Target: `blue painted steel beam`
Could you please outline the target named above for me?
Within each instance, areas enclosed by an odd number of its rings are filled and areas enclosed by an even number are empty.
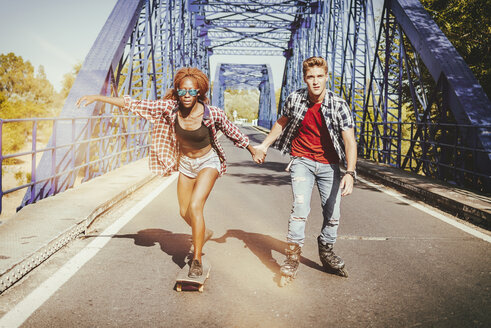
[[[344,0],[286,1],[274,0],[254,1],[232,0],[145,0],[137,1],[119,0],[86,59],[70,93],[61,115],[67,117],[99,113],[103,108],[95,104],[82,111],[74,108],[75,100],[82,95],[92,93],[111,95],[130,94],[136,97],[150,99],[160,98],[171,85],[176,69],[185,66],[197,66],[209,75],[209,59],[212,54],[255,55],[284,55],[286,59],[280,98],[280,108],[288,94],[304,85],[302,77],[302,60],[312,56],[323,56],[329,64],[329,88],[347,100],[352,108],[363,155],[403,168],[414,157],[420,156],[417,166],[408,166],[419,171],[421,165],[429,167],[427,157],[435,157],[438,167],[448,154],[436,154],[437,150],[432,150],[430,136],[435,137],[435,129],[418,126],[418,131],[411,142],[413,148],[419,142],[430,140],[420,155],[410,149],[402,166],[401,136],[405,109],[414,114],[415,123],[426,122],[435,99],[424,91],[420,67],[424,62],[443,94],[443,104],[435,103],[442,116],[446,115],[447,104],[458,123],[473,126],[487,125],[481,129],[462,128],[463,143],[457,146],[474,149],[478,152],[474,159],[477,175],[489,177],[490,161],[490,102],[464,62],[417,0],[387,0],[382,19],[376,23],[372,0]],[[239,72],[236,81],[228,80],[227,74],[220,73],[226,66],[218,65],[212,102],[223,108],[223,93],[227,85],[243,88],[254,87],[260,90],[260,124],[267,127],[276,113],[270,68],[253,69],[263,73],[258,80],[246,67],[229,67],[225,70]],[[38,169],[38,179],[42,179],[44,171],[63,170],[86,158],[83,147],[57,151],[53,161],[47,153],[42,159]],[[85,122],[56,125],[49,145],[58,145],[90,135],[92,127]],[[64,176],[35,187],[36,200],[52,193],[54,188],[61,190],[73,184],[73,176]],[[402,86],[409,86],[411,100],[406,104],[402,104]],[[146,129],[145,123],[124,124],[124,129]],[[109,108],[104,107],[109,117],[103,128],[111,130]],[[101,174],[112,164],[104,162],[97,174]],[[110,145],[102,143],[100,152],[110,149]],[[127,144],[135,144],[141,141],[128,139]],[[464,131],[477,131],[477,137]],[[473,170],[466,167],[461,175]],[[484,146],[484,151],[475,149],[480,145]],[[23,204],[29,199],[27,191]],[[432,117],[432,123],[440,123]]]
[[[95,104],[82,109],[75,108],[74,104],[79,97],[86,94],[118,95],[129,94],[139,98],[154,99],[161,97],[172,84],[173,75],[177,68],[185,66],[196,66],[209,75],[209,53],[206,46],[209,41],[201,28],[194,26],[196,15],[203,15],[202,8],[193,8],[188,0],[167,1],[163,0],[147,0],[135,1],[119,0],[86,58],[70,92],[61,115],[67,117],[98,115],[101,110],[107,112],[107,120],[102,120],[100,126],[94,127],[90,120],[60,121],[55,126],[49,146],[57,146],[90,138],[93,132],[98,132],[96,138],[107,137],[99,145],[98,154],[103,157],[105,152],[113,148],[109,136],[122,125],[127,136],[125,142],[127,163],[146,155],[139,151],[141,145],[147,144],[147,140],[139,140],[149,136],[131,132],[148,129],[148,123],[135,118],[119,123],[111,116],[112,108]],[[25,205],[62,191],[73,186],[77,173],[74,169],[95,154],[87,142],[57,150],[55,156],[45,153],[38,167],[37,181],[47,179],[46,183],[39,183],[26,193],[21,207]],[[98,166],[83,166],[86,179],[102,174],[116,165],[108,159],[103,159]],[[66,171],[71,173],[58,174]]]
[[[144,1],[118,1],[105,24],[86,58],[63,107],[60,117],[89,116],[99,111],[98,105],[94,104],[83,109],[79,109],[75,107],[76,100],[85,94],[99,94],[103,92],[109,69],[116,67],[124,49],[124,44],[119,40],[126,40],[131,34],[140,13]],[[53,174],[52,170],[62,171],[66,168],[74,165],[70,149],[58,149],[54,159],[50,152],[45,152],[38,165],[37,172],[37,180],[48,178]],[[70,121],[62,121],[54,127],[53,134],[48,143],[48,147],[70,143],[73,138],[78,139],[83,137],[87,122],[77,120],[77,125],[73,127]],[[21,207],[27,204],[46,197],[56,192],[54,189],[58,180],[62,181],[68,178],[63,176],[58,179],[49,180],[42,185],[38,184],[33,187],[34,191],[29,188],[26,193],[22,202]],[[74,183],[72,177],[69,182],[61,184],[62,191]],[[34,200],[30,198],[32,194],[36,195]],[[82,155],[77,151],[78,158]]]
[[[244,55],[253,54],[255,49],[263,55],[278,55],[287,49],[291,33],[296,27],[291,25],[297,15],[313,12],[318,8],[309,1],[289,1],[267,0],[259,2],[251,2],[230,0],[228,1],[193,1],[193,4],[204,9],[205,14],[199,17],[199,25],[205,29],[210,41],[210,54],[240,54]]]
[[[272,72],[269,64],[236,64],[218,63],[216,69],[213,94],[213,104],[218,107],[225,108],[224,97],[225,90],[230,89],[258,89],[260,92],[258,118],[258,125],[267,128],[271,128],[277,118],[275,94]]]
[[[435,81],[442,81],[444,97],[457,121],[462,124],[469,124],[478,126],[491,124],[491,102],[463,59],[426,11],[418,0],[392,0],[387,3],[395,17],[424,63]],[[487,156],[480,163],[484,172],[489,175],[491,171],[491,135],[488,130],[482,129],[478,133],[478,138],[482,146],[487,152]]]
[[[311,1],[296,1],[292,0],[286,1],[271,0],[253,1],[210,1],[194,1],[195,4],[199,3],[205,7],[205,11],[210,14],[221,14],[225,12],[230,13],[244,14],[245,13],[254,13],[269,14],[271,17],[283,15],[296,15],[298,7],[302,7],[311,8],[315,8],[315,6],[311,6]]]
[[[256,19],[249,19],[238,19],[234,20],[230,19],[207,19],[206,22],[207,25],[213,28],[263,28],[286,29],[291,29],[291,21],[287,20],[271,21],[264,21]]]
[[[391,10],[415,49],[422,59],[435,81],[444,78],[448,86],[446,98],[457,121],[461,123],[468,123],[476,125],[491,124],[491,103],[477,80],[461,56],[425,10],[418,0],[394,0],[389,2]],[[491,135],[483,135],[483,143],[491,152]]]

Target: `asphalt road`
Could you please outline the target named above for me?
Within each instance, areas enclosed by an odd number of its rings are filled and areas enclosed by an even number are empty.
[[[345,260],[349,279],[323,272],[318,258],[316,240],[321,224],[321,215],[318,192],[314,190],[311,215],[307,224],[307,238],[297,279],[284,288],[279,287],[279,267],[284,258],[285,238],[292,197],[289,176],[283,170],[288,159],[274,150],[269,151],[266,164],[256,166],[247,151],[236,148],[222,136],[223,144],[229,160],[228,174],[218,180],[205,208],[207,226],[215,231],[214,238],[204,246],[205,257],[212,265],[211,273],[203,292],[175,292],[175,276],[181,268],[190,245],[190,230],[179,216],[175,181],[118,231],[104,236],[103,230],[129,213],[143,199],[162,184],[162,180],[156,181],[140,190],[97,222],[92,233],[87,238],[75,240],[0,297],[0,317],[10,310],[53,276],[52,287],[64,277],[68,280],[50,292],[43,289],[36,290],[47,299],[38,306],[31,306],[32,315],[19,312],[19,316],[26,315],[23,327],[454,327],[489,327],[491,323],[490,291],[491,283],[491,248],[489,243],[472,236],[371,186],[359,182],[353,194],[342,199],[342,218],[335,250]],[[71,259],[92,249],[93,256],[84,263],[73,264],[73,275],[58,270]],[[243,128],[256,142],[265,137],[255,130]],[[97,240],[108,242],[97,246],[89,243]]]

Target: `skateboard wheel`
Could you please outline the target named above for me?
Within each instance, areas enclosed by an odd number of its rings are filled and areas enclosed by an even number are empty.
[[[204,285],[201,285],[199,288],[199,292],[203,292],[204,290]]]
[[[286,276],[284,276],[282,275],[280,279],[280,287],[283,287],[289,282],[290,278]]]
[[[182,285],[178,283],[176,286],[176,290],[179,292],[183,291],[182,290]]]

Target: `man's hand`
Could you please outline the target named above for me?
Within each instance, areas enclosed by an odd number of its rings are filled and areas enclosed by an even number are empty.
[[[254,161],[258,164],[260,164],[264,163],[267,151],[267,147],[261,144],[262,145],[254,146],[255,152],[253,156]]]
[[[346,196],[351,194],[353,190],[354,180],[353,176],[352,176],[349,174],[345,174],[340,183],[340,187],[342,190],[341,196]]]
[[[78,99],[76,103],[76,106],[79,107],[85,102],[86,103],[82,106],[85,107],[98,100],[99,95],[85,95]]]

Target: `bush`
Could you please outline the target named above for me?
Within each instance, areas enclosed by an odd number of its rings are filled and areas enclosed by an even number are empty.
[[[245,89],[239,90],[235,90],[227,89],[224,94],[225,102],[225,111],[229,119],[233,120],[233,112],[236,111],[237,113],[237,118],[247,119],[248,122],[258,118],[259,104],[259,97],[260,93],[258,89],[246,90]]]

